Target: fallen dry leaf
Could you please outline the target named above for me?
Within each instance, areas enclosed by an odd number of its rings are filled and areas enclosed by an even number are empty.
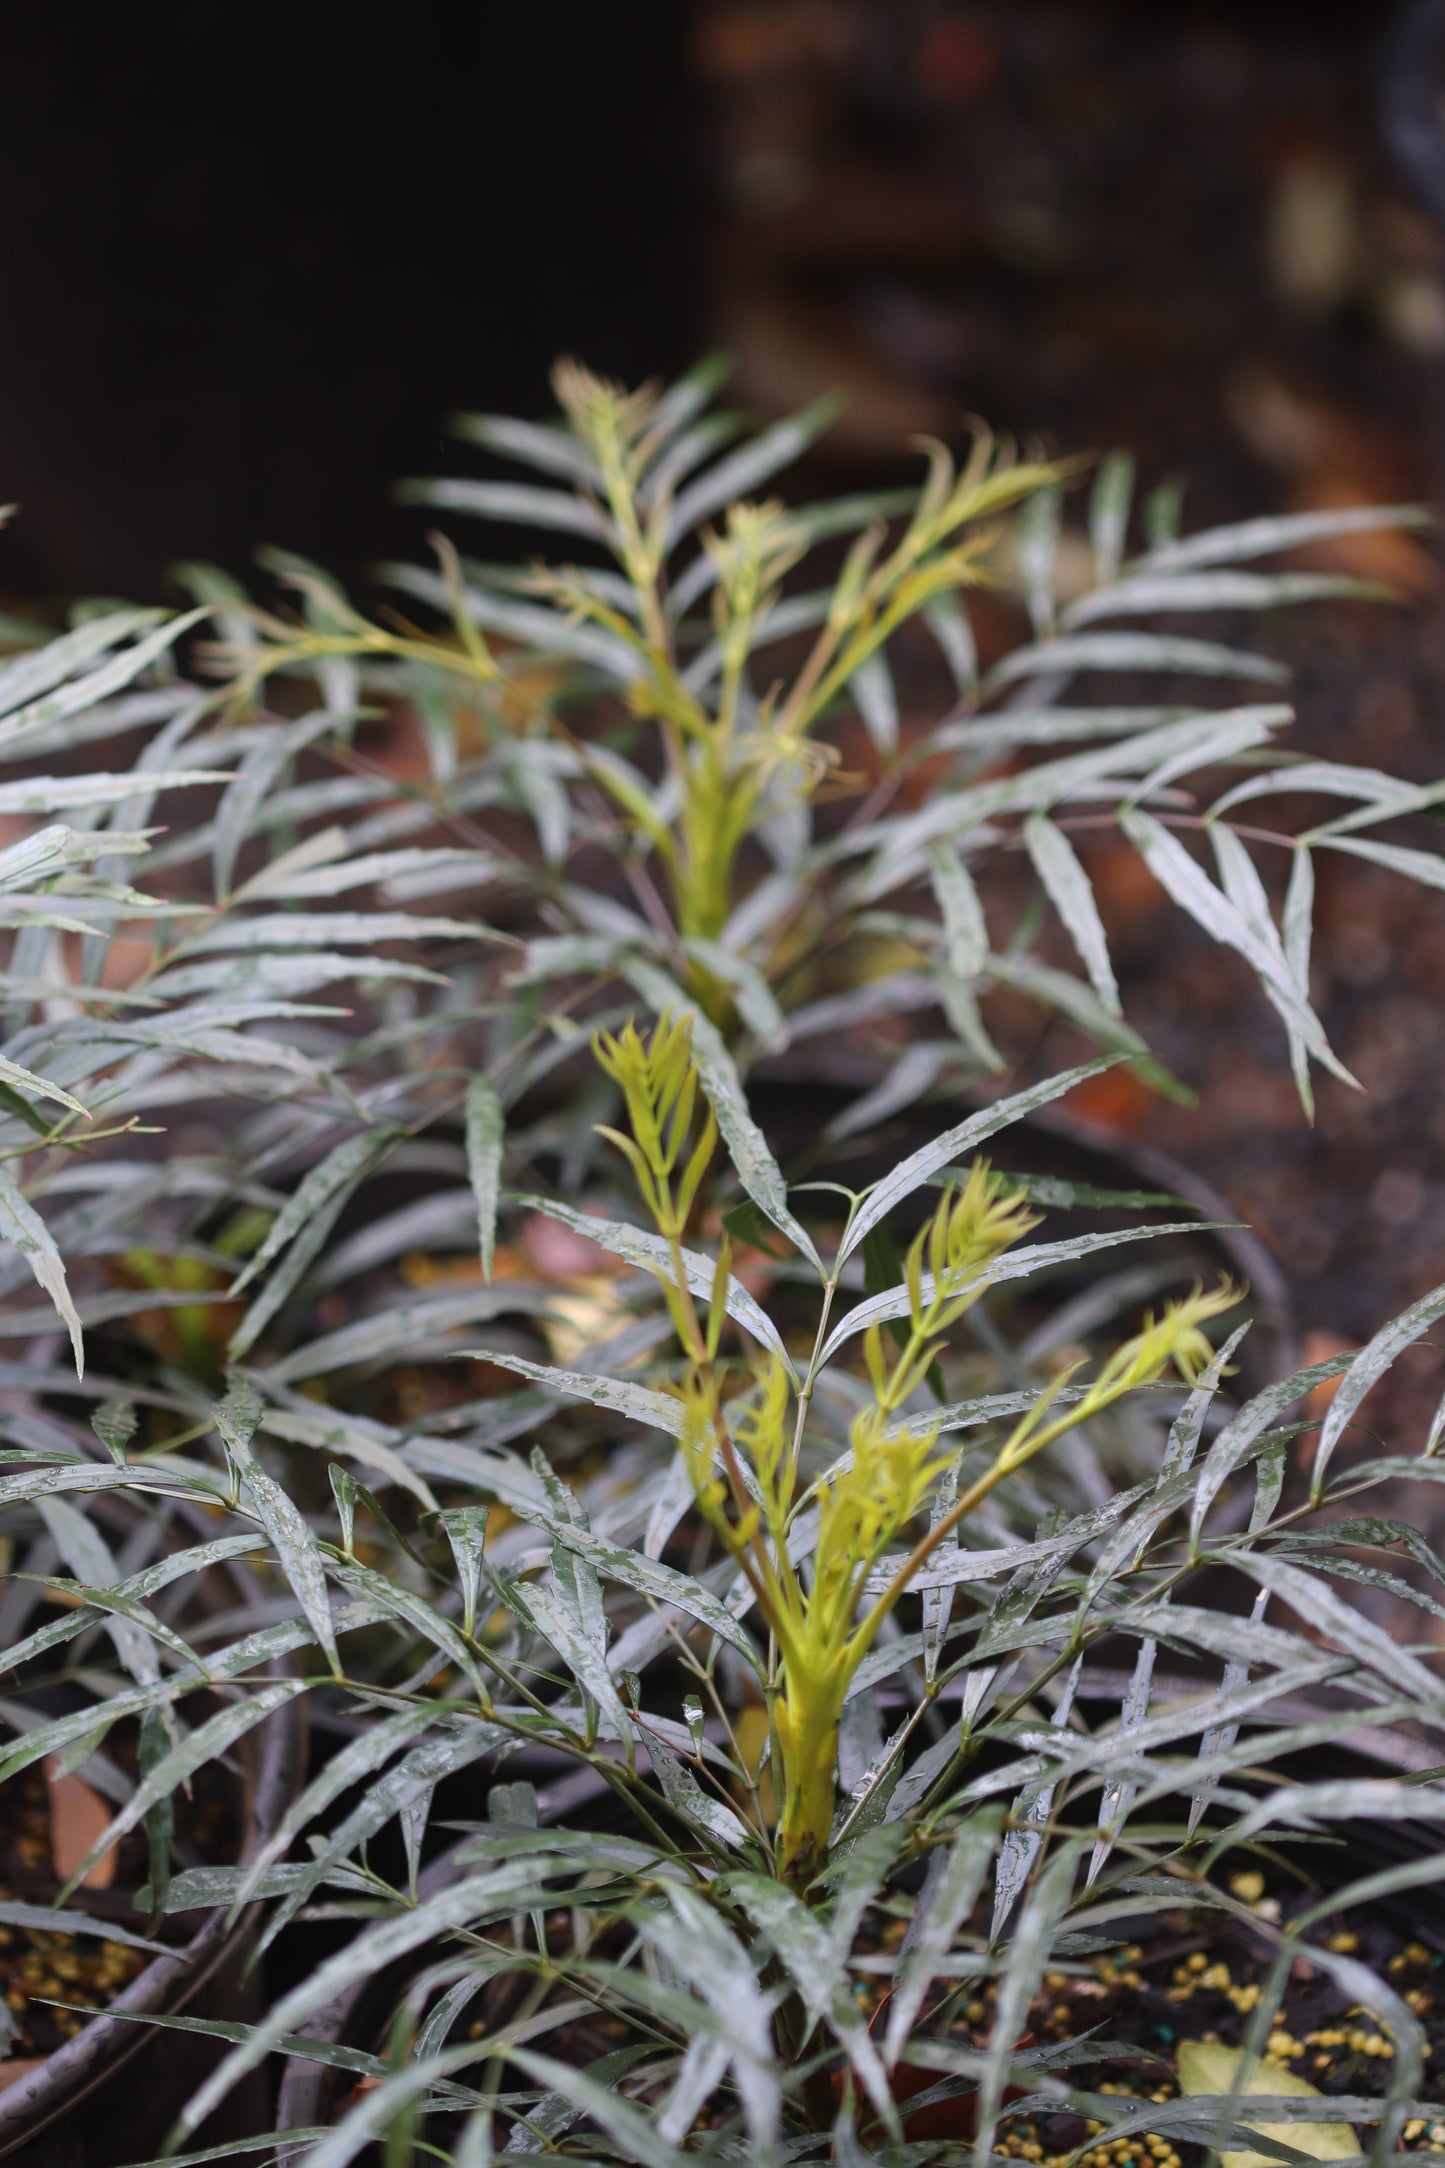
[[[1125,1135],[1136,1134],[1144,1127],[1151,1112],[1157,1106],[1157,1096],[1132,1069],[1121,1067],[1085,1080],[1063,1096],[1060,1107],[1067,1114]]]
[[[76,1773],[57,1775],[54,1757],[47,1757],[45,1764],[52,1864],[59,1880],[67,1881],[111,1822],[111,1811],[97,1792]],[[112,1887],[116,1869],[116,1850],[112,1845],[84,1877],[82,1887],[97,1889]]]
[[[1213,2042],[1185,2041],[1178,2050],[1178,2071],[1181,2090],[1185,2096],[1227,2094],[1245,2074],[1240,2089],[1245,2096],[1306,2099],[1322,2097],[1318,2088],[1289,2071],[1246,2057],[1242,2051]],[[1358,2152],[1358,2139],[1348,2123],[1313,2123],[1293,2119],[1289,2123],[1245,2125],[1263,2138],[1288,2146],[1314,2160],[1352,2159]],[[1270,2157],[1251,2149],[1234,2149],[1221,2152],[1222,2168],[1270,2168]]]
[[[1307,1367],[1353,1351],[1358,1343],[1330,1330],[1312,1329],[1304,1335],[1301,1352],[1301,1362]],[[1323,1421],[1339,1388],[1341,1376],[1323,1381],[1311,1389],[1304,1399],[1304,1408],[1318,1423]]]

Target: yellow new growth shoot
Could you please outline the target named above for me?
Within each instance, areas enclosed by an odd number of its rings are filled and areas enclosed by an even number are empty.
[[[1076,1363],[1054,1377],[1018,1422],[987,1468],[901,1557],[891,1550],[925,1511],[940,1476],[956,1457],[935,1426],[902,1413],[958,1322],[984,1292],[998,1258],[1037,1224],[1036,1217],[984,1162],[975,1162],[962,1188],[948,1188],[908,1251],[902,1290],[907,1322],[901,1348],[889,1355],[879,1323],[864,1334],[864,1358],[873,1396],[852,1423],[850,1454],[815,1488],[799,1487],[797,1400],[787,1370],[777,1358],[753,1370],[753,1389],[727,1409],[718,1357],[731,1261],[724,1241],[705,1326],[687,1286],[681,1232],[717,1138],[711,1114],[688,1150],[698,1093],[688,1022],[664,1020],[645,1041],[630,1024],[619,1039],[599,1038],[598,1059],[623,1090],[633,1136],[603,1130],[631,1162],[643,1197],[670,1250],[673,1278],[657,1269],[689,1365],[676,1389],[684,1408],[682,1443],[700,1513],[747,1578],[779,1654],[772,1719],[781,1771],[778,1841],[780,1870],[804,1885],[825,1861],[835,1805],[838,1728],[849,1686],[882,1625],[937,1545],[1006,1477],[1066,1432],[1172,1368],[1191,1383],[1213,1354],[1202,1325],[1238,1300],[1231,1286],[1173,1301],[1110,1355],[1095,1378],[1064,1407],[1059,1403],[1083,1365]],[[789,1537],[806,1505],[814,1506],[818,1520],[806,1579],[789,1559]]]

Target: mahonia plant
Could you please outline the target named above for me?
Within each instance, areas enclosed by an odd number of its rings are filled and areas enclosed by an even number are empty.
[[[873,1050],[892,1106],[1008,1066],[981,1004],[997,991],[1022,997],[1136,1063],[1159,1090],[1183,1092],[1126,1019],[1088,862],[1095,833],[1120,837],[1195,924],[1248,961],[1284,1024],[1305,1108],[1314,1063],[1345,1074],[1310,1003],[1309,954],[1316,854],[1343,851],[1439,886],[1439,858],[1366,832],[1435,803],[1440,791],[1301,756],[1278,743],[1292,712],[1275,694],[1284,666],[1244,644],[1148,630],[1153,623],[1385,591],[1332,573],[1253,570],[1259,559],[1368,525],[1420,523],[1408,506],[1264,519],[1181,537],[1173,491],[1149,498],[1132,551],[1134,470],[1122,453],[1098,461],[1087,496],[1087,545],[1062,553],[1066,494],[1090,462],[1029,458],[979,427],[964,458],[928,439],[919,485],[793,507],[760,492],[822,433],[834,408],[828,400],[743,440],[741,418],[708,410],[726,367],[710,360],[672,385],[627,389],[566,360],[553,373],[559,423],[462,415],[457,433],[544,478],[542,482],[456,478],[408,484],[407,498],[448,513],[559,535],[571,557],[522,565],[467,559],[436,534],[437,567],[385,566],[387,582],[444,619],[433,628],[370,619],[313,568],[271,560],[302,596],[302,621],[258,609],[207,574],[196,591],[224,609],[223,702],[244,728],[271,679],[316,692],[344,744],[363,702],[410,704],[428,734],[432,772],[411,788],[411,833],[433,821],[487,851],[507,925],[525,944],[505,965],[512,999],[532,1016],[603,999],[701,1011],[743,1074],[759,1055],[908,1011],[920,1020],[903,1062],[883,1036]],[[1018,638],[991,663],[980,659],[967,598],[987,584],[1021,605]],[[1009,855],[1026,859],[1039,894],[1006,935],[990,887]],[[1327,801],[1314,826],[1263,829],[1260,802],[1284,793]],[[933,681],[940,660],[954,687],[941,715],[920,714],[916,681]],[[1282,910],[1255,862],[1262,843],[1290,873]],[[1038,938],[1053,913],[1082,971]],[[496,805],[532,827],[528,841],[479,817]],[[1207,802],[1194,778],[1237,774]]]
[[[688,1217],[717,1140],[716,1118],[710,1106],[698,1125],[699,1076],[691,1055],[691,1020],[663,1018],[646,1038],[630,1023],[620,1035],[598,1034],[596,1057],[622,1091],[632,1135],[603,1130],[626,1157],[666,1250],[654,1265],[687,1365],[675,1390],[684,1407],[681,1441],[699,1512],[746,1577],[778,1655],[770,1687],[771,1728],[782,1778],[777,1854],[782,1874],[805,1887],[825,1864],[834,1816],[839,1724],[848,1689],[882,1626],[931,1555],[997,1486],[1033,1456],[1125,1395],[1162,1378],[1171,1368],[1192,1384],[1214,1353],[1202,1326],[1239,1300],[1230,1284],[1173,1301],[1114,1352],[1079,1397],[1059,1407],[1082,1362],[1061,1367],[1015,1424],[988,1465],[898,1560],[891,1549],[921,1517],[955,1452],[939,1445],[939,1425],[906,1413],[955,1327],[987,1290],[992,1265],[1039,1222],[999,1175],[979,1159],[961,1186],[949,1185],[907,1252],[902,1343],[889,1354],[882,1319],[867,1323],[863,1338],[870,1397],[854,1417],[847,1462],[812,1487],[799,1482],[807,1402],[778,1356],[752,1371],[737,1408],[732,1367],[721,1355],[732,1264],[731,1242],[724,1236],[705,1310],[694,1294],[682,1245]],[[790,1539],[805,1506],[817,1516],[806,1578],[790,1559]]]
[[[388,566],[383,577],[430,622],[368,616],[317,569],[273,553],[263,561],[300,604],[265,611],[217,571],[189,567],[194,612],[108,611],[0,663],[0,811],[36,824],[0,853],[0,920],[8,1014],[0,1058],[0,1303],[40,1282],[81,1358],[87,1304],[115,1302],[114,1257],[144,1259],[131,1315],[189,1292],[183,1258],[232,1221],[271,1216],[235,1285],[248,1310],[230,1337],[224,1308],[186,1366],[209,1387],[224,1363],[278,1347],[329,1286],[328,1216],[367,1209],[410,1152],[465,1135],[482,1264],[491,1270],[504,1157],[514,1178],[551,1158],[546,1100],[588,1025],[694,1006],[705,1077],[735,1094],[764,1055],[813,1064],[813,1048],[848,1033],[864,1088],[828,1122],[839,1137],[1003,1071],[1019,1049],[990,1036],[1023,999],[1176,1090],[1126,1017],[1090,868],[1096,841],[1134,849],[1181,911],[1248,962],[1282,1021],[1305,1105],[1314,1064],[1339,1067],[1310,998],[1314,880],[1320,854],[1344,854],[1439,887],[1427,816],[1442,789],[1290,751],[1280,662],[1247,643],[1149,629],[1373,590],[1323,573],[1257,569],[1278,552],[1418,515],[1398,506],[1264,518],[1184,536],[1167,492],[1134,509],[1130,462],[1112,454],[1094,468],[1071,534],[1070,465],[1027,459],[980,430],[962,457],[931,444],[916,486],[783,508],[776,479],[825,428],[828,403],[754,433],[712,404],[725,370],[708,361],[671,386],[627,390],[564,362],[555,423],[463,416],[459,433],[542,479],[420,482],[409,494],[440,511],[560,536],[547,564],[479,562],[438,539],[439,568]],[[1015,607],[1007,652],[980,658],[969,605],[988,581]],[[165,1107],[174,1128],[163,1182],[127,1141]],[[96,743],[149,736],[118,773],[90,769]],[[214,683],[196,682],[201,620],[215,624]],[[589,1179],[595,1140],[581,1118],[568,1168]],[[1388,825],[1410,817],[1426,845],[1394,841]]]
[[[669,1017],[598,1041],[629,1116],[615,1131],[652,1225],[596,1218],[562,1199],[519,1199],[623,1260],[629,1325],[564,1368],[523,1357],[505,1332],[468,1354],[519,1373],[530,1388],[403,1428],[303,1397],[277,1368],[237,1372],[219,1405],[167,1388],[165,1436],[143,1434],[135,1407],[102,1402],[89,1429],[51,1417],[16,1434],[0,1495],[17,1546],[8,1701],[22,1715],[0,1757],[0,1782],[54,1756],[95,1757],[139,1719],[142,1775],[73,1872],[71,1890],[131,1832],[147,1831],[155,1913],[263,1906],[262,1949],[308,1912],[356,1921],[356,1939],[320,1961],[239,2034],[183,2112],[179,2145],[273,2052],[300,2055],[324,2006],[362,1979],[399,1978],[395,2056],[346,2060],[378,2083],[342,2110],[337,2146],[409,2138],[414,2109],[445,2158],[446,2118],[467,2117],[459,2161],[571,2132],[557,2149],[675,2168],[691,2157],[782,2161],[899,2139],[920,2062],[968,2104],[983,2160],[1014,2089],[1033,2086],[1109,2131],[1140,2108],[1090,2090],[1091,2039],[1024,2048],[1029,2006],[1081,1935],[1134,1935],[1145,1887],[1238,1905],[1212,1878],[1245,1847],[1428,1805],[1428,1786],[1270,1778],[1306,1746],[1411,1725],[1434,1753],[1445,1728],[1438,1659],[1339,1594],[1341,1578],[1438,1610],[1445,1565],[1406,1523],[1360,1510],[1370,1492],[1439,1478],[1439,1422],[1414,1458],[1345,1452],[1363,1400],[1395,1359],[1445,1317],[1440,1287],[1360,1350],[1310,1365],[1229,1411],[1218,1390],[1244,1325],[1211,1355],[1204,1331],[1232,1291],[1189,1294],[1084,1369],[1036,1356],[1008,1391],[979,1393],[968,1341],[998,1328],[991,1298],[1006,1280],[1030,1281],[1054,1322],[1076,1323],[1055,1278],[1116,1245],[1182,1229],[1134,1224],[1047,1241],[977,1151],[1040,1100],[1038,1087],[954,1124],[856,1195],[827,1184],[804,1226],[765,1143],[696,1057],[703,1020]],[[346,1730],[252,1858],[191,1867],[173,1858],[166,1804],[201,1770],[305,1698]],[[1284,1928],[1243,2045],[1262,2051],[1295,1956],[1336,1968],[1355,2000],[1394,1992],[1305,1935],[1314,1910]],[[175,1631],[173,1582],[238,1559],[262,1578],[197,1648]],[[793,1249],[763,1267],[744,1213],[734,1247],[702,1185],[718,1136],[745,1197]],[[1410,2012],[1393,1999],[1400,2045],[1377,2116],[1397,2120],[1423,2083]],[[374,1357],[380,1335],[432,1329],[410,1310],[367,1316],[332,1337],[349,1362]],[[1126,1488],[1108,1473],[1104,1433],[1137,1416],[1155,1449]],[[913,1235],[892,1283],[872,1293],[858,1251],[906,1217]],[[568,2030],[580,2009],[638,2037],[578,2070]],[[985,1976],[997,1985],[989,2040],[957,2037],[951,2019]],[[437,1810],[461,1779],[486,1798],[486,1822],[441,1825]],[[1168,2132],[1209,2143],[1218,2101],[1170,2106]],[[1375,1869],[1327,1909],[1379,1900]],[[1191,1664],[1187,1693],[1154,1660],[1166,1648]],[[1133,1647],[1127,1674],[1085,1663]],[[1307,1396],[1339,1381],[1323,1423]],[[398,1826],[401,1873],[376,1838]]]

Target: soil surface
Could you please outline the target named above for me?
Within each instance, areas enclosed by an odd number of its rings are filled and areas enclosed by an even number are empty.
[[[1047,1973],[1027,2016],[1026,2048],[1044,2052],[1091,2034],[1089,2051],[1072,2069],[1068,2082],[1092,2094],[1167,2106],[1181,2091],[1181,2050],[1189,2043],[1240,2049],[1266,1995],[1278,1929],[1318,1902],[1319,1889],[1309,1868],[1285,1873],[1276,1862],[1265,1871],[1246,1865],[1225,1879],[1238,1913],[1182,1907],[1139,1922],[1140,1939],[1068,1961]],[[1368,1967],[1411,2010],[1424,2039],[1424,2094],[1438,2094],[1445,2061],[1445,1947],[1437,1924],[1412,1922],[1408,1899],[1401,1907],[1372,1904],[1329,1919],[1313,1929],[1292,1965],[1262,2041],[1264,2070],[1283,2073],[1282,2092],[1300,2079],[1325,2096],[1379,2098],[1388,2089],[1399,2047],[1389,2021],[1330,1971],[1331,1957]],[[1094,2117],[1066,2109],[1005,2115],[997,2150],[1051,2168],[1065,2168],[1088,2139],[1104,2133],[1107,2102]],[[1142,2129],[1132,2136],[1107,2139],[1082,2154],[1082,2168],[1195,2168],[1205,2149],[1176,2134]],[[993,1985],[939,1984],[943,2000],[932,2014],[925,2010],[914,2038],[945,2036],[983,2048],[995,2022]],[[973,2102],[965,2098],[905,2110],[906,2136],[973,2136]],[[1411,2118],[1401,2138],[1406,2151],[1445,2153],[1445,2119]],[[938,2075],[920,2063],[901,2070],[900,2096],[917,2100]],[[900,1940],[907,1924],[899,1919],[880,1937],[885,1944]],[[886,2023],[886,1992],[876,2011],[878,2027]]]
[[[106,2008],[148,1963],[147,1952],[101,1938],[0,1923],[0,1997],[8,2018],[6,2043],[0,2058],[0,2087],[17,2074],[13,2062],[45,2057],[78,2032],[93,2011]],[[54,1897],[55,1881],[52,1862],[53,1818],[42,1771],[34,1766],[5,1783],[0,1821],[0,1900],[44,1905]],[[79,1891],[73,1908],[84,1909],[88,1892]]]

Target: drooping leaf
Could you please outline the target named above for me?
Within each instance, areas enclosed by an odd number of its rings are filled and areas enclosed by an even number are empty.
[[[185,2105],[176,2128],[181,2137],[197,2129],[244,2076],[259,2065],[283,2037],[291,2033],[344,1986],[441,1937],[451,1929],[507,1913],[519,1899],[525,1905],[536,1885],[536,1869],[530,1860],[520,1858],[454,1884],[400,1915],[369,1929],[317,1967],[280,1999],[220,2064]]]
[[[241,1474],[243,1484],[274,1547],[300,1608],[312,1627],[334,1675],[340,1676],[341,1668],[331,1611],[324,1560],[306,1519],[281,1485],[262,1467],[251,1450],[250,1436],[256,1424],[237,1414],[234,1396],[214,1411],[215,1424]]]
[[[82,1329],[68,1286],[64,1263],[54,1237],[23,1193],[9,1167],[0,1162],[0,1239],[9,1241],[20,1252],[40,1286],[50,1298],[69,1335],[77,1375],[84,1373]]]
[[[1406,1347],[1418,1340],[1445,1312],[1445,1285],[1432,1290],[1380,1330],[1351,1362],[1332,1397],[1320,1434],[1312,1474],[1312,1496],[1318,1498],[1331,1457],[1366,1395]]]
[[[475,1349],[467,1351],[474,1360],[490,1361],[568,1397],[579,1398],[677,1436],[682,1434],[684,1411],[680,1399],[618,1378],[573,1371],[541,1364],[499,1350]]]
[[[152,1767],[73,1872],[60,1893],[61,1902],[79,1885],[96,1862],[157,1804],[170,1798],[178,1787],[208,1762],[225,1756],[247,1733],[307,1689],[305,1680],[284,1679],[261,1688],[256,1694],[225,1707],[185,1737]]]

